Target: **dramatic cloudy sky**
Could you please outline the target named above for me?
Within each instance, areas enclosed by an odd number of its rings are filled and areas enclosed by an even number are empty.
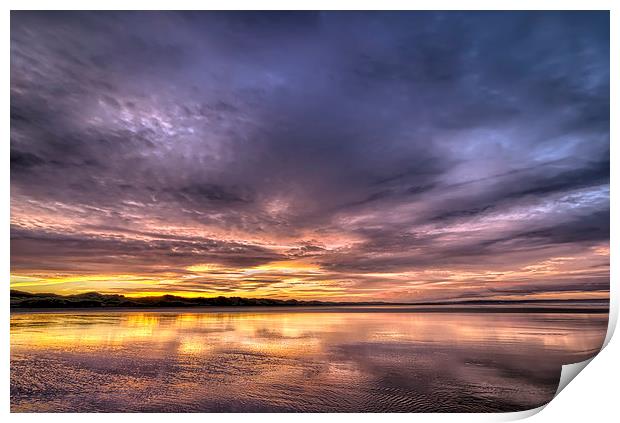
[[[68,293],[91,291],[137,295],[161,293],[354,300],[423,300],[469,298],[582,298],[607,296],[609,281],[609,18],[607,13],[152,13],[16,13],[11,14],[11,246],[12,288],[30,291]]]

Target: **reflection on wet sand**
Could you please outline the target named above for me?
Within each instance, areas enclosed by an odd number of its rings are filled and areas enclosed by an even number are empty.
[[[247,312],[121,311],[113,312],[19,313],[11,315],[11,411],[326,411],[513,411],[536,407],[550,400],[556,389],[562,364],[583,360],[598,352],[606,332],[607,315],[581,314],[411,313],[391,312],[309,312],[279,309]]]

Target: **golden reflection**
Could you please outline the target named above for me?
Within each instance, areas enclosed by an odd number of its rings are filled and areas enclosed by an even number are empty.
[[[258,350],[278,355],[305,355],[319,353],[326,342],[356,340],[391,342],[415,342],[462,345],[527,345],[573,352],[588,350],[600,343],[600,329],[575,332],[558,321],[543,316],[544,326],[535,323],[538,316],[516,315],[429,313],[379,313],[269,312],[199,313],[139,312],[102,314],[89,312],[81,314],[50,313],[17,314],[11,315],[11,343],[13,348],[60,348],[103,347],[145,341],[158,344],[177,343],[178,352],[206,353],[223,346],[236,346],[251,351]],[[597,322],[598,316],[588,315],[572,315],[571,320],[587,325],[592,319]]]
[[[549,398],[555,391],[560,365],[589,358],[598,351],[605,335],[607,315],[454,313],[405,313],[392,306],[383,312],[288,309],[229,312],[176,312],[168,311],[130,312],[98,312],[14,313],[11,317],[11,382],[13,392],[25,392],[24,396],[12,396],[12,409],[17,410],[99,410],[98,399],[105,395],[107,411],[221,411],[220,404],[231,410],[348,411],[385,411],[386,402],[374,393],[387,392],[404,401],[401,405],[389,401],[392,410],[412,411],[411,401],[424,389],[429,396],[446,395],[441,406],[457,406],[449,396],[464,389],[488,402],[489,387],[493,387],[497,401],[516,401],[520,409],[530,408]],[[421,406],[432,406],[436,402],[423,402]]]

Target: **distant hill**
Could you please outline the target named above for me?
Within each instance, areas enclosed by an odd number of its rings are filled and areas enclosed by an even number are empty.
[[[64,296],[50,293],[30,293],[11,289],[10,296],[11,308],[80,308],[103,307],[180,307],[213,306],[286,306],[309,305],[333,305],[339,303],[312,301],[286,300],[231,297],[200,297],[192,298],[170,295],[134,298],[116,294],[102,294],[94,292]]]
[[[49,308],[53,309],[86,308],[154,308],[177,307],[220,307],[271,306],[410,306],[411,310],[428,311],[495,311],[568,312],[607,312],[609,300],[504,300],[500,301],[482,300],[474,300],[443,302],[396,303],[376,302],[335,302],[267,299],[261,298],[225,297],[198,297],[192,298],[170,295],[147,297],[128,297],[116,294],[104,294],[93,292],[65,296],[51,293],[32,293],[16,290],[10,290],[10,297],[11,309],[30,309]]]

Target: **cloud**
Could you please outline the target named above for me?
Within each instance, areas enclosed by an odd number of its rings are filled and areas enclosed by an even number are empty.
[[[275,261],[310,261],[322,269],[321,276],[298,274],[316,291],[335,287],[353,295],[380,285],[386,294],[405,299],[428,294],[407,292],[410,280],[384,278],[382,283],[368,273],[416,274],[436,267],[456,272],[471,267],[514,270],[549,258],[565,247],[573,255],[609,244],[609,24],[606,12],[182,12],[13,12],[11,32],[11,121],[12,263],[14,272],[113,272],[125,268],[151,276],[166,267],[181,279],[192,264],[209,262],[242,269]],[[276,288],[283,275],[277,274],[269,279]],[[241,283],[230,282],[228,290],[244,289]],[[218,278],[217,290],[226,287]]]

